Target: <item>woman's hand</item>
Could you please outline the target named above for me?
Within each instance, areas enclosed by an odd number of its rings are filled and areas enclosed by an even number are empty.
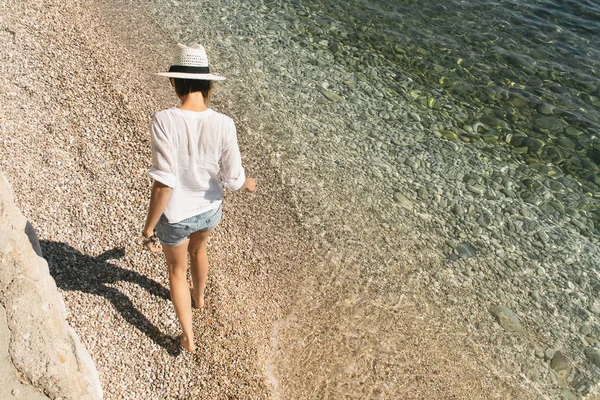
[[[256,181],[255,179],[250,177],[246,177],[246,179],[244,185],[243,184],[242,189],[246,190],[248,192],[254,192],[256,187]]]
[[[144,240],[143,245],[149,251],[154,253],[161,252],[162,250],[158,239],[154,233],[154,231],[146,228],[143,231]]]

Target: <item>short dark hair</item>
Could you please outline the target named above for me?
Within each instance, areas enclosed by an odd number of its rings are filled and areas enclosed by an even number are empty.
[[[204,98],[208,98],[210,90],[212,89],[212,80],[207,80],[185,79],[173,78],[175,91],[176,91],[177,95],[181,97],[193,92],[201,92]]]

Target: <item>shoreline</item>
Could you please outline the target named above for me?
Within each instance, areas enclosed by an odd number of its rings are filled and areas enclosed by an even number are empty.
[[[210,269],[206,311],[194,315],[200,353],[195,357],[181,355],[173,359],[168,353],[169,343],[150,337],[158,331],[166,337],[178,333],[170,303],[141,285],[136,273],[168,288],[163,260],[140,252],[135,239],[143,222],[150,187],[144,172],[149,163],[147,125],[152,112],[174,105],[176,100],[152,73],[169,62],[170,44],[145,13],[131,11],[145,6],[124,1],[112,9],[91,0],[67,6],[51,1],[43,11],[29,2],[13,8],[4,18],[14,18],[30,6],[29,16],[1,38],[11,41],[13,75],[3,77],[2,150],[9,157],[0,164],[13,184],[20,208],[37,229],[48,250],[60,248],[77,258],[64,272],[73,273],[82,262],[94,266],[83,270],[94,276],[73,289],[61,288],[72,324],[97,363],[107,400],[126,394],[132,398],[177,398],[184,395],[205,398],[223,396],[289,398],[356,391],[346,380],[378,365],[395,379],[371,373],[365,382],[372,395],[394,389],[411,399],[442,392],[448,398],[476,393],[485,398],[539,398],[529,380],[519,382],[504,370],[494,370],[486,346],[473,340],[461,341],[461,334],[472,329],[459,324],[467,315],[446,295],[442,304],[428,306],[419,292],[428,283],[428,267],[443,274],[437,286],[459,299],[462,290],[434,248],[443,241],[444,232],[419,234],[418,226],[395,220],[387,231],[395,235],[381,235],[377,225],[357,234],[339,224],[329,231],[315,213],[317,201],[330,195],[321,179],[330,163],[315,171],[316,178],[299,188],[286,163],[297,157],[265,139],[271,135],[293,141],[292,135],[277,130],[273,123],[256,120],[241,109],[261,93],[258,89],[236,105],[229,85],[217,90],[214,108],[236,118],[244,161],[260,181],[256,197],[227,193],[224,203],[225,216],[209,245]],[[418,220],[427,228],[436,226],[424,208],[413,205]],[[103,252],[123,248],[124,257],[101,263],[99,257]],[[26,62],[38,62],[30,75],[42,83],[38,88],[19,75],[27,71]],[[385,248],[391,244],[401,250],[402,260],[390,260]],[[516,339],[496,328],[490,328],[495,338],[508,343]],[[468,324],[494,326],[480,311]],[[316,137],[307,150],[316,142],[327,146],[328,155],[337,143]],[[153,49],[122,39],[126,36],[157,45]],[[129,301],[131,308],[120,311],[114,307],[119,300]],[[140,323],[126,314],[135,310],[148,321]],[[371,247],[359,242],[363,236],[378,239]],[[94,268],[107,268],[120,279],[98,273]],[[354,195],[347,186],[335,198]],[[344,346],[358,354],[353,358],[343,352]],[[19,136],[19,132],[37,132],[37,136]],[[362,357],[364,350],[375,351],[375,356]],[[447,365],[447,359],[460,360],[459,365]],[[111,289],[106,296],[100,295],[103,286]],[[507,358],[513,370],[520,364]],[[338,384],[323,388],[328,379]],[[224,53],[214,42],[215,54]],[[357,205],[349,211],[365,212]],[[173,382],[161,379],[172,374]],[[219,66],[217,55],[210,60]],[[344,373],[330,374],[343,367]],[[271,379],[267,384],[266,365]],[[359,288],[353,283],[365,280]]]

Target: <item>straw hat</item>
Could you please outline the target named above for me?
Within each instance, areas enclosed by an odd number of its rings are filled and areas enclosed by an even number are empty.
[[[177,43],[177,52],[170,67],[168,72],[159,72],[157,75],[173,78],[204,80],[225,80],[226,78],[216,75],[210,73],[207,54],[203,46],[196,43],[189,46]]]

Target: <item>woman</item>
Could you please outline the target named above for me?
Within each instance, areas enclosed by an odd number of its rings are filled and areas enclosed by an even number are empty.
[[[206,243],[211,231],[221,219],[222,186],[232,190],[244,189],[253,193],[256,184],[255,180],[245,175],[238,146],[235,126],[232,119],[207,107],[213,81],[226,79],[210,73],[207,56],[203,46],[196,44],[189,46],[178,44],[177,53],[168,72],[157,74],[169,78],[181,102],[180,106],[160,111],[153,116],[151,125],[152,167],[147,174],[154,180],[147,218],[143,233],[146,248],[154,252],[162,251],[156,242],[156,236],[160,241],[168,266],[172,302],[183,331],[179,341],[186,350],[193,352],[195,348],[192,326],[192,300],[196,308],[202,308],[204,304],[204,293],[208,270]],[[188,253],[191,265],[192,287],[188,286],[186,278]]]

